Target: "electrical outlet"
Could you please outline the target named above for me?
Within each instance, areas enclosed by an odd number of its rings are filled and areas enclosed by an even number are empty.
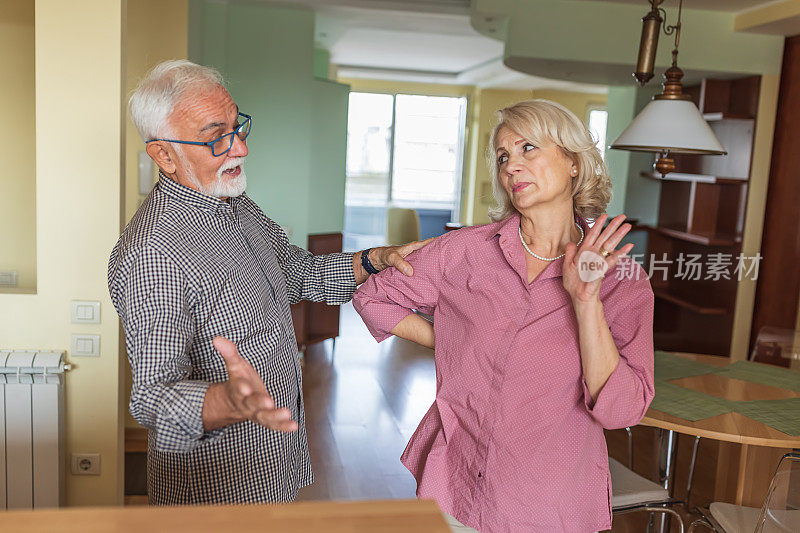
[[[71,454],[71,473],[74,475],[100,475],[100,454]]]

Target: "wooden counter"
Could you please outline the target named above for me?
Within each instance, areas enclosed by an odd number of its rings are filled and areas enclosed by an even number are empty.
[[[235,532],[350,533],[368,532],[391,533],[405,533],[411,531],[430,533],[450,533],[449,528],[434,501],[402,500],[383,501],[333,502],[304,502],[285,505],[261,505],[219,506],[69,508],[46,510],[0,512],[0,529],[3,533],[22,532],[28,533],[45,532],[75,533],[112,532],[127,533],[190,532],[194,533],[228,531]]]

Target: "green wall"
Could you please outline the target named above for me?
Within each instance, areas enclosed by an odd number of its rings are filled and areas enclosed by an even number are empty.
[[[607,108],[608,116],[606,138],[606,165],[613,184],[613,196],[607,208],[608,213],[612,217],[625,211],[625,197],[632,152],[608,149],[608,147],[627,126],[635,115],[635,99],[636,87],[610,87],[607,98]]]
[[[248,195],[273,219],[288,230],[291,242],[305,247],[308,233],[343,231],[347,104],[348,86],[315,80],[314,13],[308,9],[278,5],[263,5],[241,2],[220,3],[208,0],[193,0],[190,15],[190,59],[218,68],[229,83],[230,92],[242,111],[254,116],[253,130],[248,140],[249,153],[246,169],[248,180]]]
[[[330,54],[329,51],[321,48],[314,48],[313,65],[313,72],[315,77],[321,79],[329,79]]]
[[[310,216],[308,233],[324,233],[343,230],[345,194],[344,179],[346,171],[347,125],[350,86],[326,80],[314,79],[312,85],[314,126],[311,133],[311,142],[313,150],[310,158],[311,172],[309,192],[309,210]],[[340,175],[341,179],[333,179]]]

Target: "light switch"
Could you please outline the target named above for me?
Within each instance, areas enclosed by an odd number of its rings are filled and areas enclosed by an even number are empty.
[[[0,271],[0,286],[5,287],[17,287],[17,271]]]
[[[100,301],[71,301],[71,322],[81,324],[100,324]]]
[[[76,356],[99,357],[100,353],[100,335],[73,334],[71,337],[71,355]]]

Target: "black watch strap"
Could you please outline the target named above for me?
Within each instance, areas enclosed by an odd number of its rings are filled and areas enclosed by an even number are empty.
[[[373,264],[370,261],[368,255],[371,248],[369,248],[361,252],[361,262],[362,266],[367,273],[371,274],[375,274],[379,273],[379,270],[375,268]]]

